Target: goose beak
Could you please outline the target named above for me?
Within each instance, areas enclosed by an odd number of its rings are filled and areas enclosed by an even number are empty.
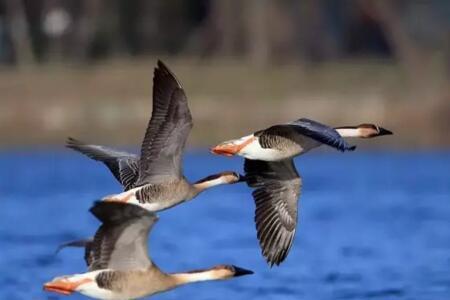
[[[378,136],[387,135],[391,135],[394,134],[390,131],[384,128],[380,127],[379,126],[379,131]]]
[[[54,281],[46,283],[45,282],[44,287],[43,287],[45,291],[53,292],[65,295],[69,295],[73,293],[75,289],[74,285],[67,281],[61,280],[56,280],[58,281]]]
[[[241,148],[239,145],[237,145],[230,143],[222,143],[224,144],[220,144],[210,149],[211,153],[219,155],[228,156],[232,156],[238,153]]]
[[[50,286],[44,286],[44,290],[48,292],[52,292],[64,295],[70,295],[74,292],[65,290],[64,289],[54,288]]]
[[[247,275],[254,274],[254,272],[253,271],[238,267],[233,265],[234,273],[233,277],[235,277]]]
[[[241,150],[256,140],[257,139],[253,136],[249,137],[247,136],[242,138],[234,140],[224,142],[210,149],[211,152],[215,154],[227,156],[240,155]]]
[[[64,279],[56,279],[50,282],[45,283],[43,287],[45,291],[48,291],[57,293],[65,295],[69,295],[76,291],[79,286],[88,283],[92,282],[92,279],[86,278],[82,279],[78,281],[70,281],[66,279],[62,278]]]

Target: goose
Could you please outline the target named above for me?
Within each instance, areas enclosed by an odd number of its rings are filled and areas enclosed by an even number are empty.
[[[182,86],[175,76],[162,62],[158,61],[157,66],[154,71],[153,86],[153,111],[142,144],[140,157],[126,153],[116,151],[103,146],[84,144],[74,139],[68,139],[68,147],[78,151],[104,163],[124,187],[124,192],[118,194],[106,196],[101,200],[108,201],[125,202],[141,206],[154,212],[169,208],[191,199],[203,191],[217,185],[230,184],[242,181],[240,175],[230,171],[222,172],[208,176],[192,184],[187,181],[182,172],[182,156],[187,138],[193,125],[192,118],[188,105],[186,96]]]
[[[371,138],[379,136],[393,134],[388,130],[373,124],[363,124],[356,126],[348,126],[333,128],[313,120],[302,118],[295,121],[285,124],[274,125],[266,129],[257,131],[255,133],[237,139],[226,141],[212,148],[211,152],[215,154],[229,156],[238,155],[249,159],[269,161],[277,161],[293,157],[307,152],[312,149],[324,144],[342,151],[353,151],[357,146],[351,146],[341,137],[348,137]]]
[[[393,134],[388,130],[372,124],[362,124],[358,126],[350,126],[333,128],[315,121],[303,118],[287,124],[273,126],[242,138],[222,143],[212,149],[213,153],[226,156],[237,155],[245,157],[243,179],[253,190],[252,195],[256,205],[255,214],[255,220],[257,235],[263,256],[270,266],[279,265],[286,259],[292,246],[297,226],[298,214],[298,202],[302,185],[302,180],[294,164],[293,158],[323,144],[327,145],[342,151],[353,151],[355,147],[348,144],[342,137],[352,137],[371,138],[384,135]]]
[[[106,146],[91,144],[86,144],[81,141],[71,137],[69,137],[66,143],[66,147],[72,149],[85,155],[94,160],[104,163],[116,179],[123,187],[125,192],[133,188],[139,176],[139,158],[137,155],[130,153],[116,150]],[[196,182],[195,185],[209,180],[213,180],[222,177],[226,179],[228,178],[231,183],[242,181],[241,175],[234,172],[229,171],[227,172],[223,172],[208,176]]]
[[[92,298],[116,300],[140,298],[169,290],[185,284],[203,281],[216,280],[222,280],[254,273],[252,271],[232,265],[218,265],[212,268],[171,274],[163,272],[151,259],[148,255],[148,235],[158,218],[155,213],[150,212],[136,205],[110,202],[97,202],[90,210],[93,215],[100,220],[102,224],[96,232],[93,240],[86,243],[85,258],[88,268],[86,273],[77,274],[58,277],[44,284],[43,288],[47,291],[67,295],[77,292]]]

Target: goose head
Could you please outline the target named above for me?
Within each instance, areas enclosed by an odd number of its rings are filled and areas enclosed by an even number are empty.
[[[338,133],[343,137],[369,138],[373,138],[379,136],[385,135],[389,135],[393,134],[392,132],[386,129],[381,127],[374,124],[372,124],[364,123],[357,126],[347,126],[339,127],[335,128]]]
[[[357,126],[358,130],[361,138],[371,138],[384,135],[390,135],[394,134],[390,131],[382,127],[372,124],[361,124]]]
[[[253,274],[255,272],[233,265],[220,265],[216,266],[211,269],[213,276],[217,279],[225,279],[247,275]]]

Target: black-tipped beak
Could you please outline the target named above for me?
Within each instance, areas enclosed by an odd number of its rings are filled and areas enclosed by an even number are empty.
[[[254,272],[253,271],[238,267],[233,265],[234,273],[234,277],[242,276],[247,275],[254,274]]]
[[[391,135],[394,134],[390,131],[384,128],[380,127],[379,126],[379,131],[378,136],[387,135]]]

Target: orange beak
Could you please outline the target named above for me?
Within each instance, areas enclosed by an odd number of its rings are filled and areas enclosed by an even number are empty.
[[[45,284],[44,285],[44,290],[47,291],[53,292],[65,295],[69,295],[73,293],[75,288],[73,284],[68,281],[58,280],[56,281],[49,282]]]
[[[218,145],[210,149],[211,152],[218,155],[231,156],[238,154],[243,148],[255,141],[255,137],[251,137],[246,140],[237,144],[236,144],[232,142],[225,142]]]
[[[76,289],[76,288],[85,283],[91,282],[93,280],[86,278],[77,282],[73,282],[66,280],[62,279],[58,280],[55,280],[51,282],[45,283],[43,287],[45,291],[53,292],[65,295],[69,295],[73,293]]]
[[[230,143],[228,144],[221,144],[214,147],[210,149],[211,152],[218,155],[231,156],[232,156],[239,152],[242,147]]]

